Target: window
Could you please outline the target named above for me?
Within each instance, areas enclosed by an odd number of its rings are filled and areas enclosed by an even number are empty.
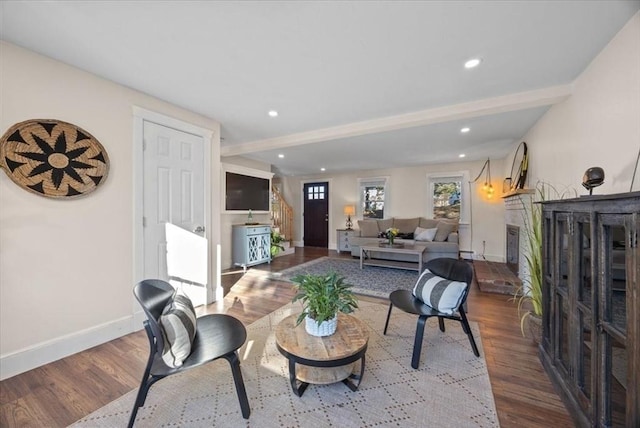
[[[386,178],[382,177],[383,178],[375,178],[359,179],[360,195],[360,206],[362,210],[363,219],[380,219],[384,218],[384,206],[385,202]]]
[[[461,196],[461,180],[453,180],[451,181],[441,181],[433,183],[433,191],[432,195],[433,199],[433,218],[441,218],[458,219],[460,218]]]
[[[427,212],[434,218],[456,219],[462,222],[466,222],[469,216],[467,204],[465,200],[467,196],[468,182],[468,172],[455,172],[457,173],[431,174],[427,176],[429,184],[429,194],[427,198],[428,208]]]
[[[312,186],[308,187],[307,195],[307,199],[310,200],[321,200],[325,199],[325,186],[323,185],[315,185],[317,186]]]

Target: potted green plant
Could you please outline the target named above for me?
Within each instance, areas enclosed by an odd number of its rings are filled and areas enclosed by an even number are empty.
[[[541,333],[542,301],[542,219],[541,206],[532,200],[529,207],[525,207],[525,226],[524,230],[526,239],[524,255],[528,269],[529,276],[525,278],[522,286],[517,289],[515,297],[518,302],[518,312],[521,320],[520,325],[523,336],[525,336],[525,325],[536,343],[540,343]],[[536,193],[541,200],[545,200],[544,186],[537,186]]]
[[[358,306],[356,298],[351,289],[352,285],[346,283],[344,277],[335,272],[318,275],[308,274],[298,274],[290,280],[295,284],[297,292],[292,301],[301,301],[304,309],[297,320],[296,326],[306,319],[305,329],[308,333],[315,336],[329,336],[336,332],[337,324],[337,312],[350,313]]]
[[[538,203],[548,200],[550,195],[557,199],[563,199],[567,191],[560,194],[554,186],[540,181],[536,186],[535,195],[524,209],[524,230],[526,241],[524,254],[529,274],[525,279],[522,286],[516,290],[515,298],[518,302],[518,312],[520,316],[520,323],[523,337],[527,331],[536,343],[540,343],[542,334],[542,295],[543,277],[542,254],[542,206]]]
[[[284,248],[280,243],[284,241],[284,237],[278,232],[272,229],[271,232],[271,240],[270,253],[272,258],[276,256],[281,250],[284,250]]]

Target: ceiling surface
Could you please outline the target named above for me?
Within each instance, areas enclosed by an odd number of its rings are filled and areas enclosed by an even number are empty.
[[[221,122],[222,155],[241,155],[272,164],[283,175],[317,175],[323,167],[328,173],[458,161],[463,152],[466,160],[505,157],[551,105],[570,97],[572,82],[640,8],[640,1],[572,1],[289,2],[116,1],[1,1],[0,38]],[[464,69],[465,60],[478,57],[483,61],[475,69]],[[280,113],[275,119],[266,114],[273,109]],[[471,132],[460,134],[461,127],[469,127]]]

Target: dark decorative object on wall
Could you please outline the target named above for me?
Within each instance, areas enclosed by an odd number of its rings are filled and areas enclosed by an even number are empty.
[[[605,174],[603,169],[600,167],[591,167],[585,171],[582,184],[588,191],[591,196],[593,188],[597,187],[604,183]]]
[[[0,165],[14,182],[24,189],[42,196],[53,198],[75,198],[91,192],[106,179],[109,168],[109,159],[104,147],[89,133],[78,126],[58,120],[44,119],[34,119],[15,124],[0,138]]]
[[[511,169],[510,176],[505,179],[505,184],[508,179],[512,190],[524,189],[528,170],[528,149],[526,143],[522,142],[518,147],[514,156]],[[518,164],[518,170],[514,172],[515,165]]]

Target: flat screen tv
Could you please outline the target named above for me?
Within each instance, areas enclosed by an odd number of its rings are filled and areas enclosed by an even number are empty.
[[[270,207],[270,180],[266,178],[255,177],[231,172],[226,172],[225,179],[225,210],[230,211],[269,211]]]

